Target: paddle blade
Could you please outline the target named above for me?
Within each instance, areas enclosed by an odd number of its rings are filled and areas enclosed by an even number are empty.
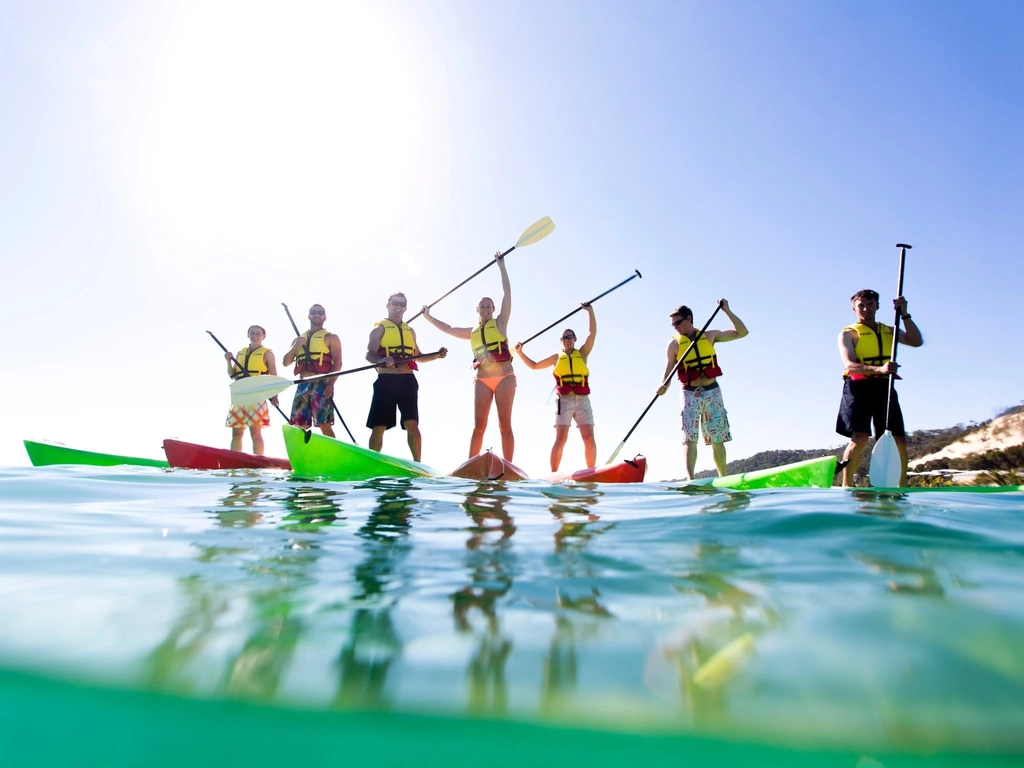
[[[555,226],[550,217],[544,217],[536,222],[523,233],[515,245],[516,248],[523,247],[540,241],[552,232]]]
[[[292,381],[282,377],[270,375],[263,375],[237,379],[230,384],[232,405],[247,406],[254,405],[282,392],[292,385]]]
[[[899,486],[902,473],[902,460],[894,436],[887,429],[877,441],[872,452],[870,460],[869,481],[872,486],[878,488],[894,488]]]

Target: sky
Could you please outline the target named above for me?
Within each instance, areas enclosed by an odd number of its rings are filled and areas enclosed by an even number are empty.
[[[765,450],[832,447],[845,441],[833,431],[842,383],[836,336],[853,318],[848,297],[863,287],[876,288],[889,308],[897,285],[898,242],[909,243],[903,290],[926,345],[901,350],[900,396],[909,430],[985,420],[1023,399],[1019,348],[1024,185],[1024,11],[1017,2],[696,1],[650,2],[217,2],[6,2],[0,36],[0,317],[6,338],[0,366],[0,466],[28,465],[23,438],[57,441],[78,448],[159,458],[164,437],[227,447],[228,378],[210,330],[234,351],[245,345],[248,325],[263,324],[280,359],[293,337],[283,303],[304,329],[308,305],[319,302],[342,343],[344,369],[363,365],[368,335],[392,291],[406,292],[412,314],[475,272],[543,215],[557,225],[552,235],[507,257],[512,287],[511,342],[526,338],[639,270],[643,276],[596,302],[598,333],[590,362],[599,464],[608,457],[654,397],[664,370],[670,311],[686,303],[701,326],[723,296],[751,331],[748,337],[719,346],[722,390],[732,426],[731,459]],[[413,322],[423,352],[447,346],[448,358],[422,365],[419,375],[423,462],[446,472],[466,459],[472,424],[473,373],[468,343],[443,335],[420,319]],[[517,364],[516,463],[532,474],[544,474],[553,435],[552,377]],[[677,384],[641,420],[620,456],[647,455],[650,481],[684,474]],[[471,326],[480,297],[501,298],[498,271],[491,268],[434,307],[434,316],[456,326]],[[339,378],[335,399],[358,444],[366,446],[372,371]],[[559,326],[526,345],[535,360],[559,350]],[[561,469],[583,467],[582,443],[572,429]],[[266,453],[286,455],[275,411]],[[403,433],[386,433],[384,451],[408,457]],[[496,414],[483,444],[500,448]],[[698,469],[713,468],[710,448],[700,447]],[[585,337],[586,314],[564,323]],[[721,312],[711,328],[730,327]]]

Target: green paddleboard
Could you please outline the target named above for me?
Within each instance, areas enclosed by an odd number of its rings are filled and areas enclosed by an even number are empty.
[[[287,452],[295,476],[307,479],[323,479],[348,481],[365,480],[380,477],[435,477],[441,474],[424,464],[373,451],[314,432],[307,432],[300,428],[289,425],[282,425]]]
[[[835,456],[826,456],[771,468],[711,478],[705,478],[689,481],[685,485],[697,485],[738,490],[750,490],[770,488],[784,488],[807,487],[827,488],[832,485],[837,461]]]
[[[64,465],[80,465],[103,466],[133,465],[165,468],[169,466],[167,461],[93,452],[69,448],[65,446],[51,443],[32,441],[27,439],[23,441],[31,462],[33,466]]]

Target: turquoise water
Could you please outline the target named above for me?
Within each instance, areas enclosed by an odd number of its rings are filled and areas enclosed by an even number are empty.
[[[291,482],[285,473],[170,471],[146,468],[49,467],[0,470],[0,669],[0,750],[29,759],[34,723],[9,717],[28,708],[111,715],[76,737],[98,739],[127,716],[213,729],[219,717],[235,734],[255,728],[248,749],[275,728],[332,733],[331,716],[359,717],[359,732],[439,732],[473,723],[473,739],[490,727],[514,754],[560,733],[600,730],[597,757],[640,748],[601,739],[641,739],[642,748],[676,755],[678,741],[713,756],[740,743],[744,764],[781,753],[790,765],[1014,764],[1024,748],[1024,494],[921,493],[903,496],[831,489],[733,492],[663,483],[632,486],[554,485],[539,481],[503,484],[451,479],[400,479],[350,483]]]

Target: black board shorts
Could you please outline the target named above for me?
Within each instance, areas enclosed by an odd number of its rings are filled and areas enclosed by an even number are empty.
[[[836,426],[837,433],[849,438],[855,433],[865,433],[870,435],[873,423],[875,438],[880,437],[885,432],[887,403],[889,388],[889,376],[855,381],[849,379],[845,381]],[[905,437],[905,428],[897,393],[893,391],[892,407],[889,420],[889,428],[894,437]]]
[[[386,374],[378,376],[373,385],[373,395],[366,426],[371,429],[382,426],[387,430],[396,426],[396,407],[400,413],[402,426],[404,430],[404,422],[411,420],[418,422],[418,382],[414,374]]]

